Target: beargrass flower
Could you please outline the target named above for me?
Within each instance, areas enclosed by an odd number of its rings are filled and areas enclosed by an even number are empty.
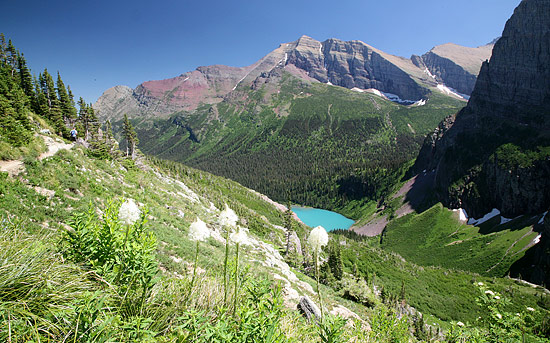
[[[230,235],[230,239],[236,244],[235,265],[235,277],[233,311],[236,312],[237,303],[239,290],[239,249],[241,244],[246,244],[244,245],[250,244],[247,234],[248,229],[244,227],[238,226],[236,232],[234,232]]]
[[[500,313],[496,313],[496,316],[500,319],[502,319],[502,315]]]
[[[326,230],[321,226],[316,226],[311,232],[309,236],[308,241],[309,244],[314,251],[314,252],[318,253],[321,251],[322,247],[327,245],[328,241],[328,235]]]
[[[189,236],[191,240],[196,241],[203,241],[210,237],[211,234],[209,229],[208,229],[206,225],[201,219],[197,218],[196,221],[191,224],[189,230]]]
[[[230,234],[230,240],[236,244],[242,244],[246,245],[250,243],[247,235],[248,229],[240,226],[238,226],[236,231]]]
[[[196,270],[198,262],[199,248],[199,243],[210,237],[210,232],[205,223],[201,219],[197,218],[196,221],[191,224],[189,230],[189,236],[191,240],[196,241],[196,250],[194,262],[193,276],[192,278],[190,290],[193,288],[196,276]]]
[[[238,217],[234,211],[225,203],[225,209],[221,212],[219,217],[219,221],[222,227],[226,227],[225,232],[225,245],[224,268],[224,304],[227,304],[228,290],[228,275],[227,268],[228,264],[229,248],[229,241],[228,243],[230,232],[232,227],[235,227],[238,220]]]
[[[484,285],[483,282],[478,282],[478,286],[483,286]]]
[[[500,295],[499,297],[498,295],[494,297],[496,300],[500,300]]]
[[[459,321],[457,323],[458,326],[464,327],[465,324],[463,322]]]
[[[225,208],[220,214],[219,219],[222,226],[233,227],[235,226],[238,220],[238,217],[234,211],[225,204]]]
[[[133,225],[136,221],[140,219],[141,213],[137,205],[132,198],[128,199],[120,206],[118,218],[123,224],[128,225]]]
[[[319,298],[320,307],[321,315],[321,320],[323,320],[323,309],[322,296],[320,291],[319,278],[319,254],[321,251],[323,246],[327,245],[328,241],[328,234],[326,230],[321,226],[316,226],[311,232],[308,238],[308,243],[313,250],[314,256],[315,269],[315,273],[317,284],[317,291]]]
[[[534,312],[535,310],[535,309],[531,307],[529,307],[525,308],[529,311]]]
[[[487,290],[486,289],[485,294],[488,294],[492,296],[494,295],[494,291],[493,293],[491,290]]]

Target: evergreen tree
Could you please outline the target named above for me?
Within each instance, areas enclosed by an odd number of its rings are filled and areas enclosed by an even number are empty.
[[[343,261],[342,257],[341,248],[338,242],[334,241],[331,245],[329,249],[329,256],[328,263],[330,267],[331,271],[334,276],[336,280],[342,280],[344,270],[343,265]]]
[[[19,55],[18,58],[20,86],[28,97],[31,99],[33,99],[35,95],[34,92],[33,79],[29,69],[28,69],[26,60],[23,55]]]
[[[123,127],[123,134],[126,140],[127,145],[126,152],[126,156],[131,156],[132,159],[135,159],[136,155],[137,144],[139,143],[136,132],[129,120],[126,114],[124,114]]]
[[[293,227],[292,226],[292,213],[291,206],[290,202],[287,202],[287,210],[285,211],[284,218],[284,226],[286,230],[286,248],[285,255],[287,256],[289,255],[290,247],[290,239],[292,232]]]
[[[57,88],[57,92],[59,100],[59,104],[63,117],[64,122],[67,123],[73,124],[76,117],[76,110],[72,104],[71,99],[63,82],[60,76],[60,74],[58,71],[56,84]]]
[[[12,43],[11,38],[8,43],[7,52],[7,62],[8,64],[11,68],[11,77],[13,77],[16,69],[17,69],[17,52],[15,48]]]

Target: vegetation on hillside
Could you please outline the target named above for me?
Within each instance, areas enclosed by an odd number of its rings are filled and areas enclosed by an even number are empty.
[[[362,215],[358,212],[349,210],[372,200],[378,201],[381,197],[388,194],[405,173],[403,165],[414,158],[418,152],[425,134],[432,130],[442,118],[459,110],[464,103],[433,93],[425,106],[413,107],[401,106],[371,94],[359,93],[338,87],[321,84],[306,84],[285,73],[280,81],[280,92],[266,95],[267,89],[241,90],[244,100],[229,100],[213,106],[203,106],[194,112],[177,115],[169,120],[151,125],[136,120],[142,150],[147,153],[178,161],[234,180],[282,202],[290,201],[300,204],[342,211],[347,206],[346,214],[356,219]]]

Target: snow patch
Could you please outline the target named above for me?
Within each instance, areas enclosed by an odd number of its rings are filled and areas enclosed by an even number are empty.
[[[466,211],[464,209],[460,208],[458,209],[453,209],[453,212],[459,212],[459,220],[464,222],[468,221],[468,217]]]
[[[415,106],[422,106],[426,105],[427,101],[426,99],[422,99],[418,101],[413,104]]]
[[[249,75],[252,70],[251,70],[242,77],[233,88],[232,90],[235,90],[240,82],[241,82]]]
[[[437,87],[441,92],[447,95],[451,95],[457,97],[461,99],[469,100],[470,98],[470,96],[463,94],[462,94],[455,90],[443,84],[438,84]]]
[[[549,211],[545,212],[544,212],[543,216],[541,218],[538,222],[538,224],[543,224],[545,218],[548,212]]]
[[[541,234],[540,234],[538,235],[537,235],[533,241],[533,245],[534,243],[535,245],[539,243],[541,239]]]
[[[380,97],[386,98],[379,90],[372,88],[365,90],[370,93],[374,94]]]
[[[350,90],[358,92],[362,93],[366,91],[365,90],[355,87]]]
[[[392,93],[382,92],[381,92],[388,100],[404,105],[411,105],[415,103],[415,101],[409,100],[405,100],[401,99],[398,95]]]
[[[426,67],[424,72],[428,74],[428,76],[435,80],[437,78],[430,72],[431,71],[427,68]]]
[[[484,215],[482,218],[478,219],[471,218],[468,220],[468,224],[471,225],[480,225],[485,222],[498,215],[500,215],[500,211],[499,210],[495,208],[490,212]]]
[[[190,77],[187,77],[182,81],[184,82],[190,79],[188,78]]]
[[[322,42],[319,47],[319,54],[322,56],[323,55],[322,50]]]
[[[328,80],[326,84],[328,85],[332,85],[330,86],[334,85],[329,81]]]

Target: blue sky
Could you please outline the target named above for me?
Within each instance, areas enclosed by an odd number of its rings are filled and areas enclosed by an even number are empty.
[[[43,1],[4,1],[0,15],[0,29],[26,57],[35,75],[46,67],[53,75],[59,70],[66,84],[70,85],[77,97],[82,96],[89,102],[93,102],[109,87],[122,84],[134,87],[144,81],[174,77],[202,65],[221,64],[236,66],[245,66],[253,63],[283,43],[293,41],[304,34],[321,41],[330,38],[349,40],[360,40],[388,53],[408,57],[412,54],[423,54],[434,46],[449,42],[472,47],[485,44],[501,34],[505,23],[521,0],[459,0],[453,1],[431,0],[363,0],[271,1],[207,0],[195,1],[179,0],[135,1],[103,0]]]

